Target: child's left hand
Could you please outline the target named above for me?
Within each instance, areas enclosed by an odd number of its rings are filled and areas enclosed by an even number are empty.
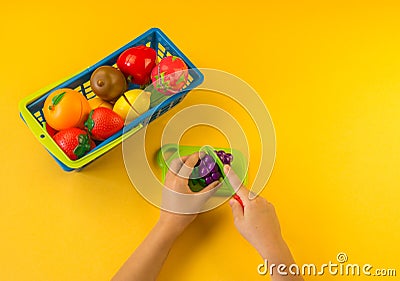
[[[199,212],[201,212],[204,204],[214,193],[219,182],[217,181],[209,185],[199,192],[192,192],[188,185],[188,179],[200,157],[200,153],[196,153],[180,158],[174,159],[171,163],[167,175],[166,173],[165,185],[162,194],[162,203],[159,223],[165,224],[174,229],[180,234],[196,217]]]

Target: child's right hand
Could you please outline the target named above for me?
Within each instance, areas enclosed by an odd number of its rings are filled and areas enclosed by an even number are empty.
[[[229,202],[231,207],[234,219],[234,224],[240,233],[260,254],[265,259],[279,251],[280,251],[281,247],[285,247],[285,243],[282,237],[281,232],[280,225],[273,205],[263,198],[258,196],[251,200],[249,198],[249,190],[241,184],[241,181],[231,168],[225,164],[224,171],[231,185],[237,189],[236,193],[241,199],[245,208],[243,208],[238,201],[232,198]]]
[[[232,209],[234,220],[234,224],[243,237],[259,252],[261,256],[271,264],[282,265],[286,265],[286,268],[295,263],[292,255],[282,236],[279,222],[273,205],[263,198],[258,196],[250,200],[249,197],[249,191],[242,185],[241,181],[231,168],[225,164],[224,171],[229,181],[242,201],[245,208],[242,208],[239,202],[232,198],[229,202]],[[275,281],[282,280],[299,281],[303,280],[302,275],[280,274],[271,274],[271,280]]]

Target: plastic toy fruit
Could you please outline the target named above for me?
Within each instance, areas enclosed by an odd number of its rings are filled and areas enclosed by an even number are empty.
[[[85,154],[96,146],[94,142],[90,139],[86,131],[78,128],[69,128],[61,131],[54,135],[54,140],[58,145],[71,160],[75,160],[80,158],[85,155]]]
[[[84,123],[88,116],[91,109],[88,102],[84,96],[77,91],[70,89],[65,88],[56,90],[47,97],[44,103],[43,112],[46,122],[53,128],[58,131],[69,128],[75,127],[84,128]]]
[[[214,159],[211,155],[205,155],[202,159],[198,161],[194,168],[189,180],[189,187],[193,192],[197,192],[202,190],[202,189],[215,181],[219,181],[221,179],[222,175],[221,171],[218,165]],[[227,164],[230,165],[233,160],[233,155],[229,153],[226,153],[222,150],[218,151],[214,151],[214,152],[223,164]]]
[[[139,89],[135,89],[127,92],[117,100],[117,101],[114,105],[113,110],[120,116],[124,119],[128,119],[127,118],[129,112],[129,122],[135,119],[148,110],[150,106],[150,97],[151,93]],[[132,110],[132,112],[129,111]]]
[[[157,66],[153,69],[151,74],[151,78],[153,82],[153,86],[161,93],[165,95],[172,95],[180,91],[185,85],[187,81],[188,77],[188,69],[184,61],[178,57],[174,56],[168,56],[163,58]]]
[[[106,101],[105,101],[98,97],[95,97],[89,100],[88,101],[91,108],[93,110],[99,107],[105,107],[111,109],[113,108],[113,105],[110,103]]]
[[[43,127],[52,138],[58,131],[57,132],[54,128],[50,127],[48,123],[44,122],[43,125]]]
[[[101,66],[94,71],[90,79],[90,84],[93,91],[97,96],[106,101],[114,101],[118,99],[127,89],[127,83],[125,77],[120,70],[110,66]]]
[[[146,46],[142,45],[127,49],[118,57],[117,61],[117,65],[124,75],[127,76],[129,81],[135,84],[144,85],[150,82],[150,75],[152,70],[156,64],[157,55],[155,50]]]
[[[124,124],[124,120],[117,114],[112,110],[108,108],[100,107],[91,111],[87,120],[85,124],[90,134],[93,139],[101,141],[106,139],[114,134],[123,128]]]

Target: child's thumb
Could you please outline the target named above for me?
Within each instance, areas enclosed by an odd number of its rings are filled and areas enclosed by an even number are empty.
[[[240,204],[238,201],[232,198],[231,198],[229,202],[229,204],[231,208],[233,216],[236,219],[241,219],[243,216],[244,215],[242,206]]]

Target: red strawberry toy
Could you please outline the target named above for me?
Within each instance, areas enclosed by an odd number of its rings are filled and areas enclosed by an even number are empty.
[[[49,125],[48,124],[46,121],[43,125],[43,127],[52,138],[58,131],[53,128]]]
[[[181,58],[174,56],[167,56],[162,59],[159,64],[154,67],[151,74],[151,77],[153,84],[157,91],[165,95],[172,95],[178,93],[185,85],[187,81],[188,77],[188,69],[185,63]]]
[[[100,107],[91,111],[87,120],[85,124],[92,138],[99,141],[103,141],[117,132],[122,129],[124,125],[124,121],[119,115],[109,108]]]
[[[77,128],[71,128],[62,130],[55,134],[53,138],[58,145],[71,160],[75,160],[85,155],[89,151],[95,147],[95,143],[89,138],[88,133],[84,130]]]

